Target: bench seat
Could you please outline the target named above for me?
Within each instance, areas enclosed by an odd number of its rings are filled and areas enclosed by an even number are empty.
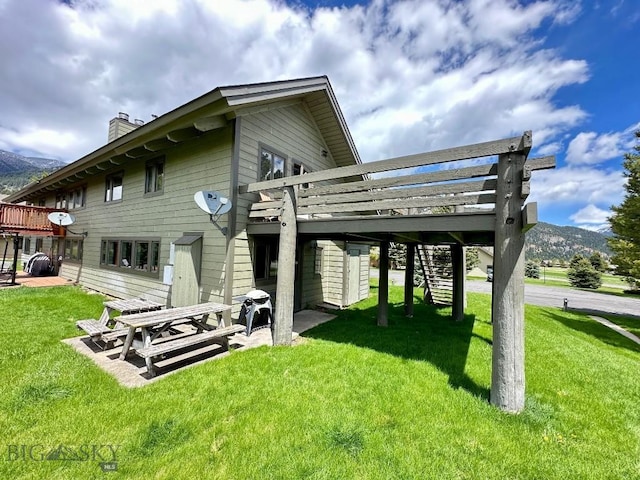
[[[76,322],[77,328],[82,330],[88,334],[92,338],[99,337],[103,334],[112,331],[108,326],[99,321],[95,319],[84,319]]]
[[[220,328],[202,333],[198,333],[185,337],[174,340],[169,340],[155,345],[135,350],[140,357],[145,358],[149,375],[154,377],[155,373],[151,359],[165,354],[174,351],[215,340],[219,341],[225,350],[229,349],[228,337],[246,330],[245,325],[236,324]]]

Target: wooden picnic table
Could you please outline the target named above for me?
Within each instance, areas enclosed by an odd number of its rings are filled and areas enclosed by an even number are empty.
[[[103,302],[104,308],[98,320],[90,319],[78,320],[75,325],[89,335],[92,341],[97,344],[97,340],[101,340],[105,342],[105,348],[108,348],[121,334],[121,329],[119,329],[119,321],[122,316],[144,312],[160,310],[164,305],[153,301],[140,298],[135,298],[131,299],[120,299]],[[110,316],[113,311],[119,311],[122,315],[112,319]]]
[[[129,330],[119,359],[124,360],[132,347],[135,333],[139,328],[142,333],[142,347],[149,347],[160,334],[166,331],[172,326],[184,323],[190,323],[196,327],[198,333],[207,330],[212,330],[220,326],[224,327],[223,313],[231,309],[231,305],[210,302],[201,304],[140,313],[119,317],[119,322],[125,325]],[[207,324],[208,318],[211,314],[215,314],[218,321],[217,326]]]
[[[110,320],[110,316],[113,311],[119,311],[121,315],[127,315],[163,309],[163,305],[157,302],[140,298],[134,298],[130,299],[117,299],[103,302],[104,308],[99,321],[107,326]]]
[[[223,313],[232,309],[231,305],[212,303],[194,305],[128,315],[118,318],[120,322],[129,328],[119,359],[124,361],[133,345],[136,330],[140,329],[142,336],[141,345],[135,347],[136,353],[144,358],[150,377],[155,375],[153,358],[169,352],[210,341],[219,342],[224,348],[228,349],[228,337],[245,329],[242,325],[234,325],[224,326]],[[180,337],[176,340],[165,340],[159,344],[153,342],[172,327],[188,322],[196,328],[196,333],[186,337]],[[217,315],[217,325],[211,325],[206,322],[211,314]]]

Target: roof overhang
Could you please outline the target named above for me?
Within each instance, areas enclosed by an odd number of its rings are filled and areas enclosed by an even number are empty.
[[[339,166],[361,163],[358,153],[327,76],[217,88],[165,114],[43,178],[29,184],[19,191],[8,196],[4,201],[12,203],[35,199],[48,192],[54,191],[133,160],[158,153],[217,129],[226,127],[233,118],[264,109],[304,102],[318,123],[320,133],[325,137],[328,148]]]

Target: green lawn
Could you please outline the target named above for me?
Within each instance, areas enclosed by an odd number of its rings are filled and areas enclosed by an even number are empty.
[[[389,328],[376,327],[375,286],[370,299],[339,313],[339,318],[308,332],[306,343],[295,347],[259,348],[179,372],[142,389],[124,389],[87,359],[59,341],[76,334],[73,320],[100,315],[102,299],[71,286],[45,289],[0,289],[3,332],[1,338],[0,374],[3,381],[0,396],[0,431],[6,447],[0,467],[0,478],[82,478],[367,479],[551,479],[640,478],[640,381],[640,347],[583,315],[565,313],[558,309],[526,307],[527,409],[517,417],[498,411],[487,402],[491,373],[491,334],[489,296],[471,293],[465,322],[451,323],[448,310],[416,304],[414,319],[402,318],[402,287],[392,287]],[[117,445],[117,472],[102,473],[96,461],[51,461],[13,460],[21,446],[44,445],[34,453],[60,445]]]

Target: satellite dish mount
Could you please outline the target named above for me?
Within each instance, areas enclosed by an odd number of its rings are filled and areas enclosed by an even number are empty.
[[[229,212],[232,206],[232,203],[230,199],[215,191],[199,191],[194,194],[194,200],[200,209],[209,214],[210,220],[221,232],[222,234],[226,236],[228,231],[227,227],[220,227],[217,222],[225,214]]]
[[[74,232],[67,227],[75,223],[75,217],[67,212],[55,211],[48,214],[48,218],[50,222],[61,227],[65,227],[68,232],[74,235],[88,236],[88,232]]]

